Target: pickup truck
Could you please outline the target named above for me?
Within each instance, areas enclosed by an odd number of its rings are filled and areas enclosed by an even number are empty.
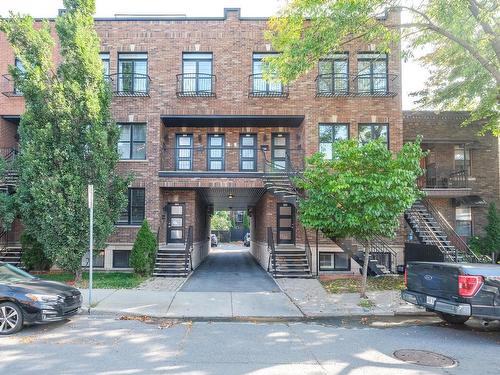
[[[458,263],[424,262],[410,262],[405,268],[405,283],[407,289],[402,291],[402,299],[413,304],[425,307],[427,311],[434,311],[444,320],[452,324],[463,324],[471,317],[476,317],[486,322],[500,320],[500,265],[488,264]]]

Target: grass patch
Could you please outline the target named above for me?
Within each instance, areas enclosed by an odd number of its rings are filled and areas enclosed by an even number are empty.
[[[100,289],[126,289],[135,288],[148,278],[140,276],[133,273],[117,272],[99,272],[97,273],[93,273],[93,287]],[[66,283],[74,281],[74,276],[69,273],[51,273],[49,274],[36,275],[42,279]],[[88,288],[88,283],[89,275],[87,271],[83,275],[83,279],[81,283],[75,286],[81,288]]]
[[[375,303],[369,299],[367,298],[362,298],[358,304],[358,306],[359,306],[366,309],[370,309],[374,307],[375,307]]]
[[[346,278],[344,279],[339,279],[327,281],[322,281],[323,286],[326,290],[328,292],[332,294],[351,293],[360,292],[361,286],[361,278]],[[404,277],[400,276],[388,276],[386,277],[368,277],[367,286],[367,291],[403,290],[405,288],[404,283]]]

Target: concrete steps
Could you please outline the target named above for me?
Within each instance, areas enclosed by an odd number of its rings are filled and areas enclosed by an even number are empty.
[[[190,273],[191,254],[188,254],[187,263],[186,260],[184,245],[172,245],[162,245],[157,252],[155,264],[153,271],[153,276],[158,277],[185,277]]]

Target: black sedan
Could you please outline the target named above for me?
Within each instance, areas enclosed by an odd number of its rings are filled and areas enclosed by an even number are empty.
[[[56,282],[41,280],[7,263],[0,262],[0,335],[7,335],[15,333],[22,329],[24,324],[46,323],[63,320],[77,313],[81,307],[82,301],[81,293],[75,288]]]

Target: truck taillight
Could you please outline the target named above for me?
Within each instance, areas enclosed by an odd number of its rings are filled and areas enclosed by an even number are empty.
[[[458,275],[458,292],[459,296],[464,297],[472,297],[476,294],[483,284],[484,280],[483,276],[471,275]]]
[[[404,272],[404,281],[405,287],[408,287],[408,266],[406,266]]]

